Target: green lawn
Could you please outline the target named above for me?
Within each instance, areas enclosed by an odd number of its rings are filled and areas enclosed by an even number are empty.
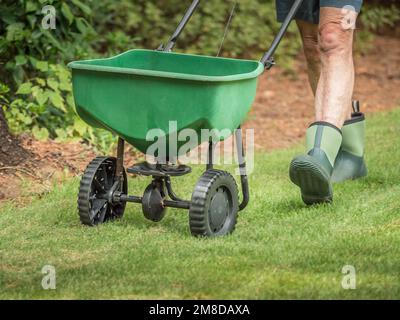
[[[89,298],[119,298],[138,299],[147,298],[252,299],[311,298],[326,299],[379,298],[400,299],[400,108],[388,113],[369,117],[367,159],[370,176],[364,180],[344,183],[335,187],[335,200],[333,204],[308,208],[301,202],[297,188],[290,183],[287,172],[290,158],[302,150],[301,145],[291,149],[256,155],[255,172],[250,176],[251,202],[248,208],[241,213],[235,233],[229,237],[214,239],[197,239],[189,236],[188,219],[186,211],[170,210],[164,220],[157,224],[146,221],[142,216],[140,206],[130,204],[122,220],[94,228],[80,226],[76,210],[77,179],[55,187],[54,191],[24,207],[19,206],[17,202],[0,204],[0,298]],[[44,265],[54,265],[57,273],[57,289],[45,291],[41,286],[41,270]],[[343,265],[353,265],[357,272],[357,290],[344,290],[341,286]],[[176,188],[179,193],[189,196],[202,168],[197,168],[193,174],[182,179]],[[141,193],[148,179],[130,179],[130,192]]]

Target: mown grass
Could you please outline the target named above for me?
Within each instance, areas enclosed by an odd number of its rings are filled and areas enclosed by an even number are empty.
[[[287,171],[291,157],[302,150],[300,146],[267,154],[256,154],[255,172],[250,176],[251,204],[241,215],[235,233],[229,237],[214,239],[194,239],[189,234],[187,212],[171,209],[165,219],[158,225],[147,221],[142,217],[140,205],[129,205],[123,220],[93,228],[81,227],[76,212],[76,196],[78,179],[56,186],[52,192],[22,208],[17,201],[1,204],[0,211],[0,298],[69,299],[121,298],[136,299],[150,298],[247,299],[316,298],[321,299],[400,298],[400,108],[394,111],[369,117],[367,156],[369,174],[368,178],[335,186],[335,202],[331,205],[322,205],[309,208],[302,204],[298,191],[289,181]],[[43,290],[41,286],[43,265],[53,265],[56,269],[57,290]],[[345,291],[341,285],[343,276],[341,272],[344,265],[353,265],[357,272],[357,289]],[[202,168],[198,168],[189,177],[181,178],[176,190],[188,198]],[[142,192],[148,179],[130,179],[130,191],[137,194]]]

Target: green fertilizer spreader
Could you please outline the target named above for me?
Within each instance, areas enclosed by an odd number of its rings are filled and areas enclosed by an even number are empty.
[[[291,10],[268,51],[260,61],[233,59],[175,53],[171,52],[178,38],[201,1],[194,0],[168,43],[155,50],[134,49],[111,58],[71,62],[69,66],[72,70],[73,90],[76,108],[79,115],[89,125],[110,131],[119,137],[117,157],[97,157],[88,166],[81,180],[78,201],[80,221],[85,225],[94,226],[123,216],[127,201],[140,204],[145,217],[154,222],[162,221],[167,207],[188,209],[190,230],[193,236],[221,236],[233,232],[239,211],[244,209],[249,201],[249,190],[243,148],[241,124],[245,119],[254,100],[259,76],[274,65],[273,55],[302,1],[296,0]],[[176,136],[190,128],[198,137],[191,150],[207,140],[209,144],[206,169],[195,186],[191,200],[180,199],[172,189],[171,178],[191,173],[191,167],[176,164],[185,141],[171,145],[171,136]],[[225,171],[214,169],[213,158],[215,144],[228,138],[235,133],[243,199],[239,202],[238,186],[232,175]],[[165,141],[165,150],[154,155],[156,163],[141,162],[125,170],[123,160],[125,141],[147,155],[155,141],[147,136],[153,130],[160,132],[158,139]],[[153,179],[141,196],[128,195],[127,173],[148,176]],[[200,134],[206,129],[220,132],[216,139]],[[171,131],[171,121],[175,124]]]

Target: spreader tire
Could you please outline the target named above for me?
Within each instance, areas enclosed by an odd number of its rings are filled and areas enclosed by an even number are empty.
[[[91,226],[95,226],[110,220],[123,217],[126,203],[114,203],[104,199],[102,196],[107,194],[111,189],[114,183],[116,172],[116,159],[112,157],[97,157],[88,165],[81,179],[78,198],[78,209],[80,220],[84,225]],[[127,179],[125,171],[123,171],[124,177],[123,184],[118,186],[117,190],[127,195]]]
[[[191,204],[189,212],[189,223],[192,236],[203,236],[208,237],[223,236],[233,232],[236,226],[238,211],[238,190],[236,182],[230,173],[224,171],[211,169],[205,172],[196,184],[194,191],[192,195]]]

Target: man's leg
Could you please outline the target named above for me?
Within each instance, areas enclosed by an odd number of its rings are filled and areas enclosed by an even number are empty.
[[[315,98],[316,94],[318,85],[320,83],[321,67],[321,60],[318,36],[319,32],[318,25],[313,23],[301,20],[296,20],[297,25],[302,39],[304,53],[306,58],[308,75],[310,85],[312,90]],[[321,104],[317,104],[315,109],[315,113],[316,119],[321,120],[322,118],[322,113]]]
[[[317,87],[320,79],[321,69],[321,61],[318,38],[318,25],[308,22],[300,20],[296,20],[297,25],[300,32],[301,37],[303,45],[303,48],[307,63],[308,74],[310,85],[312,89],[314,96],[316,95]]]
[[[352,55],[353,47],[353,28],[348,28],[344,21],[348,19],[355,22],[358,13],[335,8],[325,7],[321,9],[318,31],[318,48],[321,61],[321,71],[315,95],[316,122],[307,129],[307,154],[295,158],[291,163],[289,172],[292,182],[300,187],[303,201],[307,204],[311,204],[332,201],[333,197],[331,178],[336,158],[339,152],[342,142],[342,134],[341,129],[350,112],[351,101],[354,84],[354,68]],[[310,82],[312,87],[314,86],[316,65],[311,50],[315,51],[308,42],[314,32],[306,33],[309,28],[300,24],[308,64],[314,65],[314,71],[310,71]]]
[[[320,13],[319,38],[319,47],[321,59],[321,74],[316,93],[316,110],[322,110],[322,117],[316,121],[324,121],[332,124],[338,128],[342,128],[345,120],[349,117],[354,86],[353,40],[354,31],[351,23],[345,22],[348,21],[355,23],[357,16],[357,12],[343,9],[327,7],[322,7]]]
[[[325,112],[323,112],[324,105],[321,95],[324,91],[325,86],[324,79],[321,75],[321,63],[322,55],[326,57],[326,52],[321,50],[326,47],[325,32],[320,32],[321,27],[316,24],[301,20],[297,20],[296,22],[300,32],[307,64],[308,74],[310,85],[316,99],[315,107],[316,121],[325,121],[324,116]],[[353,84],[350,84],[351,90],[354,85],[354,68],[352,61],[348,71],[353,80],[349,79]],[[351,108],[349,104],[346,113],[346,118],[351,118]],[[340,20],[343,18],[342,10],[334,8],[327,8],[341,11]],[[346,11],[350,14],[352,19],[355,19],[354,12]],[[317,97],[317,90],[318,86],[321,88]],[[352,58],[352,49],[350,52]],[[325,7],[321,10],[325,11]],[[341,21],[340,21],[340,28],[342,23]],[[329,65],[329,58],[324,60],[328,60]],[[352,48],[352,42],[350,46]],[[352,40],[353,35],[351,35]]]
[[[348,120],[346,120],[342,129],[343,139],[339,153],[335,161],[334,168],[331,179],[332,182],[342,182],[346,180],[362,178],[367,175],[367,167],[364,159],[365,125],[365,115],[360,111],[359,107],[354,109],[353,114],[349,108]],[[308,68],[309,81],[315,97],[320,78],[321,70],[321,61],[319,39],[319,28],[317,24],[300,20],[296,20],[301,35]],[[317,119],[322,120],[322,115],[321,104],[317,104],[315,112]],[[322,87],[325,85],[321,83]]]

